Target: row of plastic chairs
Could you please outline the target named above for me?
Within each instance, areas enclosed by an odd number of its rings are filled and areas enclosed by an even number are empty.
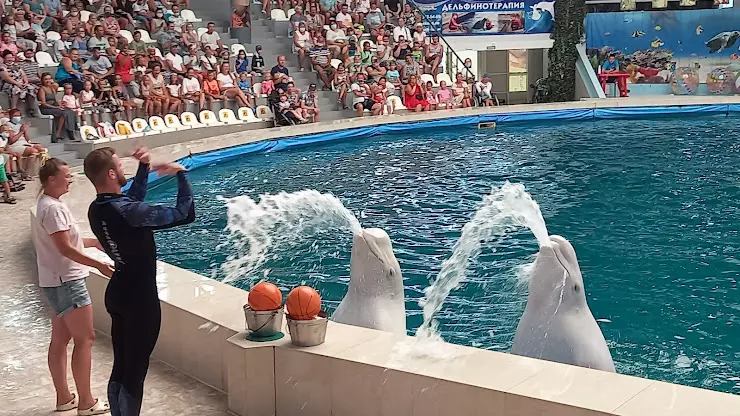
[[[184,112],[179,116],[172,114],[168,114],[163,117],[158,116],[150,116],[148,121],[142,118],[135,118],[131,122],[120,120],[115,123],[116,136],[106,137],[101,141],[116,140],[126,138],[131,138],[178,131],[188,129],[268,121],[274,118],[272,111],[266,106],[257,106],[257,116],[250,107],[243,107],[239,108],[236,115],[231,109],[220,109],[217,116],[213,111],[205,110],[200,112],[199,117],[191,112]],[[93,141],[101,137],[95,126],[86,125],[80,127],[81,137],[86,140]]]
[[[181,16],[185,22],[192,22],[190,23],[202,22],[202,19],[196,17],[195,13],[191,10],[187,9],[184,9],[180,11]],[[87,22],[91,14],[92,13],[86,10],[80,10],[80,20],[83,22]],[[69,10],[65,10],[61,13],[66,17],[69,13]]]

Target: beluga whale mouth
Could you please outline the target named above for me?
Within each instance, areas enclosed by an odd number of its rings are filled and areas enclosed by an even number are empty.
[[[582,276],[574,248],[565,238],[558,236],[549,236],[550,244],[542,245],[536,259],[529,284],[529,291],[526,308],[517,328],[512,349],[514,354],[614,372],[614,364],[604,337],[587,304]]]
[[[406,333],[406,321],[403,282],[400,266],[394,254],[390,238],[384,230],[376,228],[361,229],[354,234],[352,252],[350,262],[350,280],[347,293],[331,318],[336,322],[397,333]]]

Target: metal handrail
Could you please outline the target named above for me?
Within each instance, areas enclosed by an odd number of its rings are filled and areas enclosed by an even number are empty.
[[[454,50],[445,39],[441,32],[437,28],[427,17],[423,11],[411,0],[407,0],[406,3],[411,5],[412,9],[414,9],[419,12],[423,19],[434,32],[444,43],[452,54],[462,66],[468,72],[469,78],[475,78],[475,73],[474,75],[471,69],[465,66],[464,61]]]

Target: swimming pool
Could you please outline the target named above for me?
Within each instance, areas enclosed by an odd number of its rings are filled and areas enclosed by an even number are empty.
[[[740,308],[737,286],[738,254],[738,167],[740,163],[740,144],[735,141],[740,124],[727,117],[500,126],[495,131],[470,128],[420,131],[248,156],[191,172],[197,196],[198,220],[192,226],[156,235],[163,260],[217,279],[224,277],[219,267],[236,248],[226,242],[226,207],[218,198],[310,189],[336,194],[365,227],[383,227],[390,235],[404,275],[407,299],[407,327],[413,332],[423,320],[418,300],[449,254],[464,224],[471,219],[482,198],[506,180],[523,183],[540,205],[550,233],[566,236],[577,250],[590,307],[608,341],[618,372],[724,391],[740,389],[740,356],[735,351],[740,342],[735,314]],[[482,255],[469,267],[467,280],[451,294],[438,317],[443,337],[450,342],[497,350],[508,350],[526,299],[526,288],[516,285],[516,267],[531,262],[538,246],[529,230],[516,230],[500,240],[484,242]],[[265,277],[286,289],[304,282],[316,286],[331,311],[345,295],[351,239],[349,231],[330,228],[267,261],[252,277],[253,281]],[[173,182],[152,189],[149,199],[161,201],[174,192]]]

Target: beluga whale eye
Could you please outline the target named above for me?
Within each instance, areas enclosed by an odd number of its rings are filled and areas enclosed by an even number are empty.
[[[579,293],[581,289],[579,285],[578,284],[574,284],[574,288],[573,288],[576,293]]]

